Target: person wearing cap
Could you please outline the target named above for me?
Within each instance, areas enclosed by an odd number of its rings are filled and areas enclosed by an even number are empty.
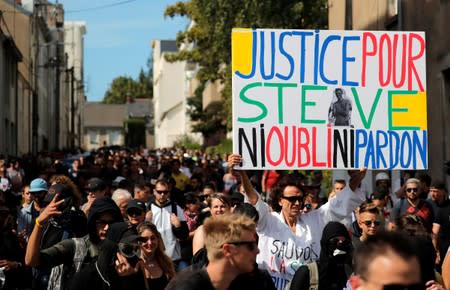
[[[146,214],[147,209],[144,202],[141,201],[136,199],[133,199],[128,202],[126,209],[127,214],[128,218],[128,222],[134,227],[135,227],[145,220]]]
[[[435,238],[437,256],[439,259],[439,266],[443,261],[450,244],[450,201],[447,197],[448,195],[446,186],[444,182],[439,180],[431,182],[430,189],[431,203],[434,204],[434,208],[436,212],[436,218],[433,224],[433,235]]]
[[[46,181],[42,178],[38,178],[31,181],[28,192],[33,196],[33,200],[28,206],[21,209],[18,214],[17,221],[17,232],[21,234],[27,241],[35,225],[35,219],[39,214],[39,213],[45,206],[44,200],[48,190],[48,186]]]
[[[106,184],[102,179],[98,178],[93,178],[89,179],[86,187],[87,195],[87,201],[81,208],[86,215],[88,215],[90,208],[92,205],[93,201],[97,198],[104,196],[106,196],[108,188]]]
[[[87,218],[87,222],[88,234],[81,238],[66,239],[46,249],[41,249],[40,242],[43,235],[43,224],[47,223],[50,219],[62,215],[61,207],[65,201],[64,199],[59,199],[59,194],[55,194],[53,198],[47,206],[35,220],[35,226],[29,240],[26,251],[25,260],[26,265],[33,267],[44,268],[64,269],[81,268],[90,262],[95,260],[98,255],[99,246],[101,241],[105,240],[111,223],[123,221],[120,211],[112,199],[108,197],[102,197],[95,200],[92,205]],[[67,287],[70,281],[59,281],[57,275],[52,274],[49,279],[49,287]],[[60,277],[68,278],[68,275],[60,273]]]
[[[402,197],[397,195],[397,193],[393,192],[392,193],[390,176],[385,172],[380,172],[376,174],[375,179],[375,185],[377,188],[381,187],[385,187],[388,192],[388,201],[387,206],[389,210],[393,208],[393,207],[398,201],[398,200]]]

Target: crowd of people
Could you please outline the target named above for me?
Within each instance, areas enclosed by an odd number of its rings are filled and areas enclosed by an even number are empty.
[[[367,189],[362,182],[367,173],[365,169],[348,171],[348,179],[334,180],[329,191],[320,171],[247,171],[238,169],[244,161],[238,154],[213,156],[180,148],[149,151],[143,148],[134,151],[127,148],[109,147],[73,158],[68,166],[61,156],[43,154],[26,161],[10,158],[0,158],[0,289],[167,289],[171,290],[198,289],[247,289],[251,287],[274,290],[305,289],[422,289],[433,290],[450,289],[450,203],[446,184],[423,173],[405,172],[401,188],[392,189],[389,172],[379,172],[375,178],[374,190]]]

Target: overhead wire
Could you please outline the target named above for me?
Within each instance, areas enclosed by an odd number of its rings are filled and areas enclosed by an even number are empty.
[[[125,4],[136,1],[138,0],[125,0],[127,1],[122,1],[114,3],[88,8],[73,10],[66,10],[65,13],[67,14],[71,13],[75,13],[91,11],[104,9],[108,8]]]

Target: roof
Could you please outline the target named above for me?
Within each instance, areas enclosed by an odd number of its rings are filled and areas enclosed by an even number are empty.
[[[128,116],[133,117],[143,117],[152,115],[153,108],[153,104],[152,101],[153,100],[140,98],[141,99],[135,99],[134,102],[127,104],[128,106]]]
[[[123,127],[124,121],[126,118],[126,104],[104,104],[96,102],[89,102],[85,104],[84,117],[84,127]]]

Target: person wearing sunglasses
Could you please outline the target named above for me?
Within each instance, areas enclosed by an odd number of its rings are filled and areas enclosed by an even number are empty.
[[[209,262],[206,267],[199,269],[184,271],[176,276],[171,280],[166,288],[168,290],[180,290],[201,289],[205,290],[222,289],[228,289],[234,279],[240,274],[253,272],[255,265],[256,257],[259,252],[258,244],[256,240],[256,226],[254,221],[249,217],[239,214],[229,214],[207,219],[204,224],[204,238]]]
[[[369,290],[406,290],[420,290],[427,289],[421,281],[421,275],[419,261],[411,239],[407,236],[398,232],[386,232],[384,231],[370,237],[362,245],[355,250],[354,259],[354,268],[355,276],[351,278],[352,289]]]
[[[128,202],[126,213],[127,211],[128,221],[133,227],[136,227],[145,220],[146,214],[146,208],[145,203],[141,201],[136,199],[133,199]]]
[[[317,209],[303,214],[305,192],[299,181],[289,176],[283,177],[277,185],[272,189],[271,198],[272,213],[268,204],[263,201],[252,185],[245,170],[235,170],[241,175],[241,179],[244,186],[247,201],[257,209],[260,217],[257,228],[261,251],[257,258],[259,267],[268,270],[278,289],[284,289],[285,285],[291,280],[296,269],[301,265],[317,260],[321,251],[320,243],[322,230],[329,221],[340,221],[349,216],[356,207],[365,199],[365,194],[358,188],[367,171],[363,169],[352,174],[348,185],[334,198]],[[231,154],[228,160],[229,167],[233,168],[243,162],[241,156],[237,154]]]
[[[188,239],[189,235],[189,229],[181,207],[175,202],[171,200],[171,193],[168,180],[162,179],[158,179],[155,184],[154,193],[155,199],[150,206],[150,210],[152,213],[152,221],[156,226],[162,237],[168,255],[176,265],[178,270],[181,270],[189,265],[182,258],[180,241]]]
[[[405,188],[406,196],[398,201],[391,212],[391,218],[387,229],[393,229],[394,225],[393,221],[399,216],[406,214],[412,214],[416,215],[420,217],[424,220],[424,224],[428,232],[431,234],[434,220],[435,220],[435,214],[430,203],[420,198],[420,180],[413,178],[409,178],[405,183]]]
[[[381,222],[379,219],[379,213],[380,215],[379,209],[375,204],[368,202],[363,202],[359,208],[357,222],[360,229],[360,236],[354,234],[352,237],[353,246],[356,248],[360,246],[360,244],[367,240],[368,237],[376,234],[379,230],[383,229],[381,226]]]

